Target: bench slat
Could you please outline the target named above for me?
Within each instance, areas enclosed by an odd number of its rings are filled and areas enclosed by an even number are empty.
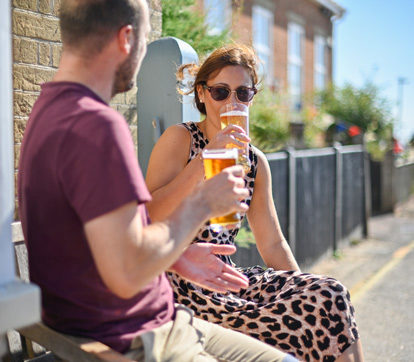
[[[69,361],[77,361],[81,362],[85,361],[90,362],[114,361],[125,362],[131,362],[131,360],[102,343],[89,339],[70,336],[56,331],[48,327],[42,323],[37,323],[31,326],[19,329],[19,333],[41,345],[63,359]]]

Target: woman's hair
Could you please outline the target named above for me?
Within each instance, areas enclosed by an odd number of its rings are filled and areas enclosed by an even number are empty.
[[[181,65],[177,72],[177,79],[180,83],[184,79],[186,71],[193,77],[195,77],[194,81],[185,92],[179,89],[180,94],[189,94],[194,91],[195,99],[195,103],[197,108],[202,114],[206,115],[206,111],[205,104],[200,102],[197,90],[197,86],[206,84],[208,79],[215,76],[217,74],[226,66],[241,66],[246,69],[250,76],[252,81],[252,86],[256,86],[258,82],[257,68],[256,70],[258,61],[255,53],[251,47],[240,44],[230,44],[219,48],[212,52],[203,63],[199,66],[193,63]]]

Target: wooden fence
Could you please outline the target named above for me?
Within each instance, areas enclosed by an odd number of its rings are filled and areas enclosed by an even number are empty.
[[[332,253],[342,244],[346,242],[351,238],[360,238],[367,235],[367,223],[370,202],[369,193],[369,166],[366,154],[360,145],[329,148],[282,152],[267,154],[272,174],[273,196],[282,230],[301,268],[305,269],[327,254]],[[233,259],[244,264],[253,264],[261,261],[256,252],[241,250]],[[252,259],[246,258],[246,252],[252,254]]]
[[[409,163],[401,164],[395,167],[395,172],[394,195],[394,199],[396,203],[400,203],[406,201],[410,195],[410,194],[414,193],[414,162]]]

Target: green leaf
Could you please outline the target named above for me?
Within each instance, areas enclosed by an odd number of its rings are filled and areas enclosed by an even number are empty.
[[[166,37],[170,36],[178,38],[190,44],[195,50],[200,57],[202,57],[226,43],[230,41],[229,30],[226,30],[219,34],[213,35],[209,32],[209,28],[206,24],[206,14],[202,12],[197,11],[195,7],[195,0],[162,0],[162,37]]]

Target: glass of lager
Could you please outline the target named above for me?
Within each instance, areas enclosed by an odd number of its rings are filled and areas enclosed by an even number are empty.
[[[238,151],[235,147],[231,149],[226,149],[204,150],[202,153],[204,166],[205,178],[208,179],[214,176],[219,173],[226,168],[237,164],[238,155]],[[223,227],[229,226],[236,227],[240,222],[240,213],[232,213],[227,215],[213,218],[210,221],[210,226],[214,232],[219,232],[223,230]]]
[[[239,126],[244,129],[247,135],[249,135],[249,110],[247,105],[240,103],[230,103],[223,105],[220,109],[220,114],[221,130],[231,124]],[[239,150],[238,160],[238,164],[242,165],[246,173],[250,172],[251,163],[249,157],[249,147],[248,143],[244,143],[246,144]],[[225,148],[234,148],[236,145],[228,144]]]

